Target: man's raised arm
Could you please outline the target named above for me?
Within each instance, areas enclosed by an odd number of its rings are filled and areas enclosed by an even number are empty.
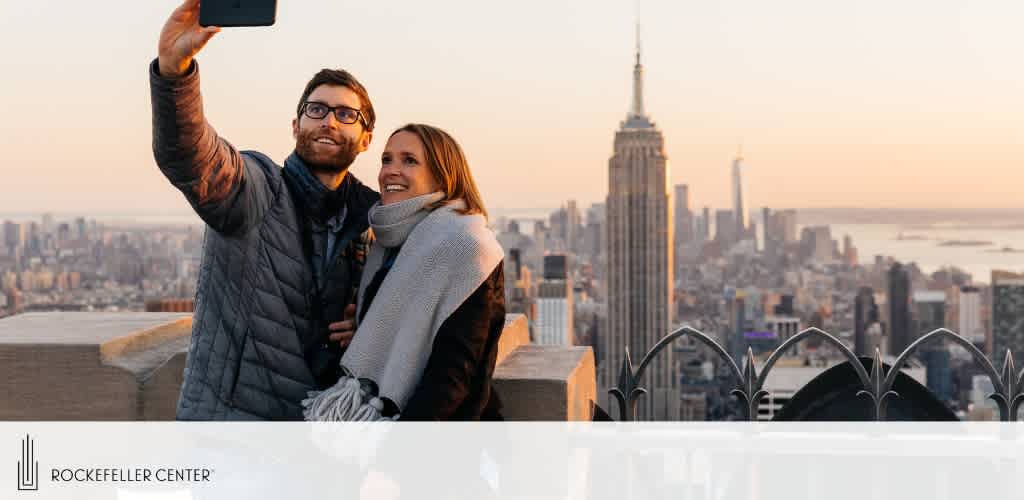
[[[246,166],[246,161],[232,145],[220,138],[204,117],[198,70],[193,58],[220,29],[198,26],[200,0],[187,0],[170,15],[162,30],[159,43],[159,57],[150,66],[150,77],[153,119],[153,150],[156,161],[163,174],[180,190],[201,218],[213,229],[223,234],[234,234],[246,231],[265,209],[270,197],[264,169]]]

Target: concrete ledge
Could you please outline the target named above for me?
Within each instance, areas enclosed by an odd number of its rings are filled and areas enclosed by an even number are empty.
[[[175,354],[153,370],[147,378],[142,381],[139,391],[139,420],[154,421],[175,420],[177,405],[183,380],[187,352],[184,350]]]
[[[177,313],[27,313],[0,320],[0,420],[173,420],[183,377],[192,324],[191,314]],[[529,343],[529,325],[524,315],[509,315],[499,342],[494,384],[504,406],[503,413],[508,420],[590,420],[596,388],[593,352],[589,347],[534,346]]]
[[[498,341],[498,351],[497,355],[496,366],[501,365],[506,358],[514,351],[522,346],[530,344],[529,327],[528,321],[525,315],[521,314],[508,314],[505,319],[505,323],[503,331]]]
[[[180,320],[115,340],[100,346],[101,360],[103,364],[120,368],[133,374],[140,383],[154,376],[157,370],[164,369],[167,362],[178,354],[184,356],[188,349],[191,337],[192,318],[185,318]]]
[[[189,314],[120,313],[28,313],[0,320],[0,420],[136,420],[142,417],[144,386],[139,383],[187,346],[191,323]],[[176,405],[178,390],[175,386],[173,400]],[[166,402],[155,407],[167,407]],[[166,386],[164,394],[172,390]]]
[[[137,416],[137,399],[138,385],[134,376],[125,370],[101,364],[98,346],[36,344],[6,345],[0,344],[0,420],[135,420]]]
[[[121,338],[130,336],[190,317],[188,313],[138,313],[132,312],[118,313],[96,312],[45,312],[43,313],[23,313],[0,320],[0,345],[17,344],[84,345],[98,346]]]
[[[149,363],[147,367],[151,369],[157,366],[178,351],[183,339],[186,350],[191,333],[192,323],[191,315],[165,322],[107,341],[100,345],[100,351],[103,362],[109,364],[117,363],[129,360],[141,360],[138,358],[153,358],[154,353],[166,352],[167,356]]]
[[[596,377],[593,350],[589,347],[572,347],[525,345],[515,351],[496,367],[494,377],[495,388],[503,404],[503,414],[507,420],[542,420],[547,421],[592,420],[592,404],[596,399]]]

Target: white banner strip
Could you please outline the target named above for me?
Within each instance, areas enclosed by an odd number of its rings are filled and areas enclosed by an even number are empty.
[[[291,423],[112,423],[0,422],[0,456],[8,457],[0,471],[0,498],[107,499],[122,500],[394,498],[513,499],[766,499],[1022,499],[1024,425],[1018,423],[834,423],[822,424],[736,423],[426,423],[329,424]]]

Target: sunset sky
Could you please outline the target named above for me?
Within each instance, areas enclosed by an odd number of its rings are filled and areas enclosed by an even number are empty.
[[[289,124],[305,81],[321,67],[343,67],[355,73],[368,88],[378,110],[378,135],[371,150],[358,159],[352,172],[374,185],[384,141],[392,129],[412,120],[448,129],[463,145],[490,209],[555,207],[576,198],[584,207],[605,197],[613,135],[629,106],[636,12],[642,24],[647,110],[665,135],[672,183],[690,183],[694,205],[727,206],[730,163],[741,141],[748,168],[749,204],[755,207],[1024,207],[1024,2],[920,0],[653,1],[533,0],[494,2],[443,0],[418,1],[280,0],[276,27],[225,30],[199,56],[208,120],[238,148],[262,150],[281,162],[294,146]],[[185,214],[189,207],[157,172],[152,158],[147,64],[155,56],[159,28],[178,2],[167,0],[35,0],[9,3],[0,22],[0,46],[4,47],[0,99],[0,213],[53,211],[98,214]]]

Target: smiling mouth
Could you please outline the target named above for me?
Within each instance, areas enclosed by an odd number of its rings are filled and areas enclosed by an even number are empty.
[[[389,184],[384,186],[384,191],[389,193],[394,192],[402,192],[407,191],[408,188],[405,186],[394,184]]]
[[[338,146],[337,142],[329,138],[323,137],[314,140],[314,142],[321,144],[331,145],[334,146]]]

